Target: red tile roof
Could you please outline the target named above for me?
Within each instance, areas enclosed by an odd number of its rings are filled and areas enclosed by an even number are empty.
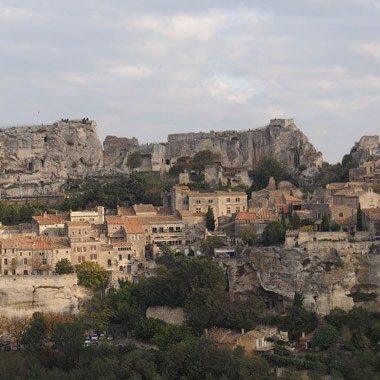
[[[38,224],[43,225],[62,224],[65,222],[64,217],[63,219],[60,215],[52,214],[45,214],[41,216],[34,216],[32,217]]]

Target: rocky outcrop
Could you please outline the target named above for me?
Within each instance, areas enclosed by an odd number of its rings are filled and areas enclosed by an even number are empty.
[[[68,178],[85,176],[103,167],[103,151],[96,132],[96,123],[93,121],[79,120],[57,122],[51,125],[41,126],[19,127],[0,129],[0,186],[3,195],[13,196],[55,193],[60,191],[61,187]]]
[[[107,137],[104,143],[105,162],[108,170],[128,170],[125,163],[129,154],[138,149],[142,154],[143,164],[140,170],[167,171],[182,157],[193,157],[198,151],[209,150],[217,154],[222,165],[226,167],[242,167],[252,168],[261,158],[270,156],[274,157],[285,165],[293,168],[303,165],[307,167],[318,166],[322,165],[322,154],[317,151],[307,138],[295,125],[293,119],[273,119],[267,127],[245,131],[235,131],[187,133],[169,135],[167,143],[140,145],[136,144],[137,140],[112,137]]]
[[[91,294],[85,289],[77,285],[77,278],[75,274],[73,275],[37,276],[2,276],[0,283],[0,314],[7,317],[16,316],[24,316],[29,317],[35,312],[73,313],[77,313],[82,303]]]
[[[308,140],[306,136],[296,127],[292,119],[288,120],[280,119],[273,119],[267,127],[263,128],[245,131],[232,131],[201,133],[193,133],[169,135],[167,146],[167,156],[172,164],[180,157],[187,156],[191,157],[197,152],[204,150],[209,150],[218,155],[223,166],[230,167],[235,167],[244,166],[250,168],[262,158],[271,156],[274,157],[285,165],[294,168],[300,165],[311,166],[320,166],[322,163],[322,154],[318,152]]]
[[[371,157],[375,157],[380,158],[380,141],[379,136],[373,135],[375,136],[365,136],[361,137],[360,141],[355,144],[350,153],[351,157],[359,164],[363,163]]]
[[[279,311],[284,310],[285,306],[291,303],[296,292],[302,294],[307,308],[314,310],[321,315],[326,315],[333,307],[339,307],[347,310],[352,308],[354,304],[353,298],[348,295],[357,292],[380,294],[380,244],[369,242],[357,242],[322,241],[308,243],[301,247],[289,249],[279,247],[253,248],[247,251],[240,258],[232,258],[218,259],[219,263],[228,273],[231,292],[236,296],[245,297],[254,294],[261,296],[267,301],[268,305]],[[373,302],[368,305],[378,308],[380,304],[380,297]]]
[[[275,119],[265,128],[243,131],[232,131],[201,133],[190,133],[169,135],[166,143],[145,144],[139,145],[137,138],[107,136],[102,147],[97,136],[95,121],[83,120],[64,120],[48,125],[0,129],[0,190],[2,196],[25,196],[57,193],[62,190],[62,186],[68,178],[78,178],[96,174],[128,173],[127,161],[130,153],[140,150],[142,157],[142,166],[137,170],[144,171],[167,172],[182,157],[190,157],[202,150],[209,150],[218,155],[223,167],[245,167],[249,169],[263,157],[273,156],[287,166],[293,168],[303,165],[307,167],[315,167],[322,164],[322,156],[295,125],[293,120]]]

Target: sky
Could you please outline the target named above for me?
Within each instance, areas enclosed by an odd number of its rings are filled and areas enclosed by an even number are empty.
[[[89,117],[97,122],[99,137],[103,140],[106,135],[137,137],[140,142],[164,142],[170,133],[234,129],[241,130],[265,126],[271,118],[294,118],[296,124],[323,155],[325,160],[332,163],[339,161],[362,135],[380,134],[380,0],[191,0],[22,0],[0,0],[0,123],[2,127],[28,124],[51,123],[60,119]]]

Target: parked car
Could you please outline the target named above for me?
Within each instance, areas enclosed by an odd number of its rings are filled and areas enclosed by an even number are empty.
[[[99,340],[105,340],[105,333],[104,335],[103,333],[99,335]]]
[[[92,334],[91,339],[93,341],[98,341],[98,335],[96,334]]]
[[[374,236],[373,240],[380,240],[380,233],[376,233]]]
[[[89,346],[91,344],[91,340],[90,339],[86,339],[84,343],[84,346]]]
[[[112,335],[108,335],[107,338],[108,341],[112,341],[113,340],[113,336]]]

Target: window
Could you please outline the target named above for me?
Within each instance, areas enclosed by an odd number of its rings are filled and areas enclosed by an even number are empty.
[[[20,252],[20,257],[22,257],[22,252]]]
[[[4,265],[8,265],[8,260],[6,257],[4,260]]]
[[[119,269],[122,273],[123,270],[123,266],[120,266]]]
[[[230,207],[227,207],[227,214],[231,214],[231,210]]]
[[[169,227],[169,232],[173,232],[174,230],[174,228],[173,227]]]
[[[45,257],[43,260],[42,258],[42,263],[43,265],[47,265],[47,260]]]
[[[240,202],[240,198],[236,198],[235,200],[236,202]]]
[[[119,261],[123,260],[122,259],[122,255],[119,255]]]
[[[209,204],[212,204],[213,202],[212,198],[211,200],[210,198],[208,201]]]
[[[128,254],[128,260],[131,260],[131,254]]]
[[[4,270],[4,275],[8,275],[8,270]]]
[[[343,213],[341,213],[343,212],[339,213],[339,217],[343,217]]]
[[[24,265],[27,265],[27,258],[25,258],[23,259]]]
[[[164,228],[163,227],[159,227],[159,231],[160,233],[164,232]]]
[[[199,199],[198,199],[194,202],[197,204],[201,204],[201,200]]]
[[[201,213],[201,207],[196,207],[196,213]]]
[[[153,233],[157,233],[157,228],[155,227],[153,227],[152,230]]]
[[[236,207],[236,211],[237,213],[240,212],[240,207]]]
[[[107,265],[110,266],[112,265],[111,259],[108,259],[107,261]]]
[[[178,225],[176,228],[177,233],[178,232],[182,231],[181,230],[181,229]]]
[[[232,199],[228,198],[227,197],[226,202],[231,202],[231,200]]]

